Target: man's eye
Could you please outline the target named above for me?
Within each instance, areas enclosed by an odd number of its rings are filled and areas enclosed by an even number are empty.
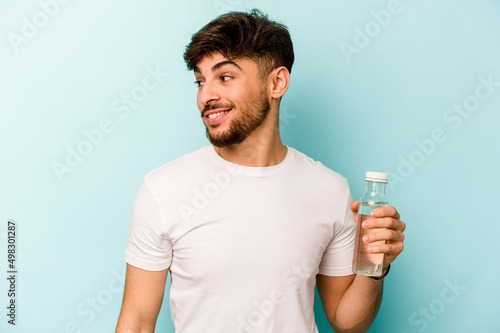
[[[233,77],[225,75],[223,76],[221,76],[221,80],[224,82],[228,81],[233,78]]]
[[[198,80],[194,82],[197,86],[198,87],[202,86],[204,83],[203,81]]]

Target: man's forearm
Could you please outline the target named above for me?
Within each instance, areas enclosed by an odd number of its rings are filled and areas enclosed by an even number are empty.
[[[366,332],[375,318],[381,302],[383,290],[383,279],[379,280],[375,280],[365,276],[357,275],[352,283],[342,297],[336,310],[334,320],[332,324],[333,329],[338,333],[359,332]]]

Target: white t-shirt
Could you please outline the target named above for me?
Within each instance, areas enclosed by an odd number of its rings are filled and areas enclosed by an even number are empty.
[[[245,333],[249,332],[310,333],[317,332],[313,309],[316,275],[343,276],[352,274],[351,270],[355,225],[349,206],[351,199],[347,179],[289,146],[284,160],[278,165],[267,167],[245,167],[226,161],[216,153],[211,144],[148,173],[134,200],[125,260],[129,264],[145,270],[157,271],[171,267],[170,308],[176,333],[229,332]]]

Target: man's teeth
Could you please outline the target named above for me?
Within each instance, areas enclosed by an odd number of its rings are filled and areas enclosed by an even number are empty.
[[[228,111],[224,111],[222,112],[213,113],[209,115],[208,114],[208,118],[215,118],[221,115],[230,112]]]

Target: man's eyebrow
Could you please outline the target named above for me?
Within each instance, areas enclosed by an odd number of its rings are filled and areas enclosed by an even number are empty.
[[[241,67],[237,64],[234,62],[230,60],[226,60],[224,61],[223,61],[214,65],[211,69],[212,72],[214,72],[218,69],[224,66],[228,65],[232,65],[236,67],[240,70],[242,71]],[[200,71],[199,67],[195,66],[194,68],[194,72],[200,74],[201,74],[201,69]]]
[[[236,67],[241,71],[242,71],[241,67],[237,64],[234,62],[230,60],[226,60],[219,63],[218,63],[212,67],[212,72],[214,72],[218,69],[224,66],[228,65],[232,65]]]

